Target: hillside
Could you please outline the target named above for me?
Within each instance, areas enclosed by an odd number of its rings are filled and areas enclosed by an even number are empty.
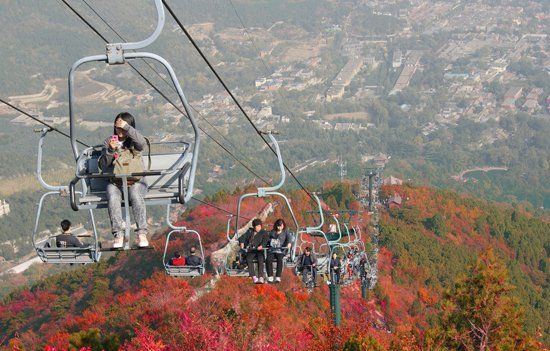
[[[383,188],[382,200],[397,192],[404,198],[403,206],[382,212],[380,230],[379,283],[366,299],[362,299],[358,282],[342,288],[343,325],[338,328],[331,325],[327,286],[323,285],[310,294],[302,288],[299,279],[286,270],[281,285],[251,285],[247,278],[205,276],[189,280],[167,277],[161,269],[162,236],[152,240],[155,250],[116,254],[96,265],[83,267],[48,278],[28,288],[18,290],[6,297],[0,307],[0,348],[21,350],[40,349],[55,350],[89,347],[93,350],[174,350],[184,348],[188,350],[220,349],[303,350],[385,350],[456,349],[458,340],[467,333],[459,321],[486,316],[487,308],[500,312],[494,319],[501,328],[494,331],[492,345],[515,345],[513,350],[531,350],[544,349],[532,339],[542,335],[547,346],[549,331],[548,276],[550,224],[523,210],[424,187],[402,186]],[[226,216],[210,207],[198,206],[182,217],[182,223],[201,231],[208,254],[223,244]],[[351,191],[352,185],[335,184],[324,189],[336,208],[358,208]],[[303,193],[291,193],[292,202],[302,224],[312,220],[304,214],[310,208]],[[210,198],[224,208],[232,211],[239,190],[232,194],[221,192]],[[243,211],[245,216],[252,216],[266,204],[255,199]],[[466,308],[472,303],[467,296],[493,296],[488,302],[480,302],[472,312]],[[350,221],[368,223],[368,215],[361,213]],[[274,216],[282,215],[278,206]],[[174,241],[172,249],[182,244]]]

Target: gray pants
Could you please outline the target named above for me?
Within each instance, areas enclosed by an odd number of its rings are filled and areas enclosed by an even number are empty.
[[[146,207],[144,197],[147,191],[147,184],[141,181],[135,183],[131,186],[128,189],[133,215],[137,225],[137,234],[147,234],[147,226]],[[124,223],[121,206],[123,196],[122,189],[110,182],[107,186],[108,210],[111,222],[112,231],[115,236],[121,235],[124,230]],[[130,226],[130,223],[125,224]]]

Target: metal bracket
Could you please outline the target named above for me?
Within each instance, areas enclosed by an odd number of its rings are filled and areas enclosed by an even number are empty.
[[[123,64],[125,63],[124,52],[122,46],[123,45],[119,43],[117,44],[107,44],[106,47],[107,62],[111,65],[116,64]]]

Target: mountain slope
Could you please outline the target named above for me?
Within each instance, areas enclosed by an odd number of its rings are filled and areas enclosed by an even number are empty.
[[[95,350],[133,350],[220,349],[229,350],[260,349],[264,350],[345,349],[400,350],[406,345],[412,350],[427,349],[431,340],[443,340],[449,328],[440,310],[452,300],[456,278],[467,272],[479,253],[491,247],[499,261],[506,265],[512,283],[517,287],[509,298],[520,303],[509,305],[516,311],[526,310],[527,322],[518,314],[516,320],[529,335],[535,335],[537,325],[541,334],[548,336],[548,321],[543,318],[548,312],[548,240],[549,224],[519,210],[433,189],[404,186],[383,189],[382,197],[398,192],[405,198],[403,207],[383,212],[380,231],[379,283],[366,300],[362,299],[358,282],[342,288],[342,305],[343,325],[338,328],[331,325],[327,286],[323,285],[310,294],[302,288],[298,278],[285,270],[282,284],[253,286],[247,278],[223,277],[216,281],[211,275],[189,280],[174,279],[161,272],[161,250],[118,254],[100,263],[50,278],[30,288],[12,293],[0,306],[1,347],[9,342],[30,350],[50,346],[58,350],[88,346]],[[182,219],[190,227],[200,227],[209,253],[223,243],[224,215],[199,205]],[[301,219],[308,207],[305,196],[291,193],[292,203]],[[324,192],[336,194],[335,204],[357,206],[345,196],[348,192],[334,191],[339,185]],[[235,194],[220,193],[215,199],[226,208],[235,203]],[[248,206],[246,213],[257,211],[265,204],[258,200]],[[163,247],[163,238],[151,240],[155,247]],[[518,338],[532,342],[522,331]],[[519,349],[535,349],[532,343]]]

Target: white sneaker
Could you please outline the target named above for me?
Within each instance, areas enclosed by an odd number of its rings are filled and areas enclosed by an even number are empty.
[[[118,234],[113,241],[112,247],[115,248],[122,248],[124,244],[124,235],[122,234]]]
[[[268,276],[270,277],[267,277],[267,281],[270,283],[274,282],[273,281],[273,277],[272,276]]]
[[[260,277],[258,282],[260,283],[258,284],[264,284],[264,278],[262,277]]]
[[[281,282],[281,277],[275,277],[275,281],[279,283]]]
[[[252,279],[254,284],[257,284],[258,282],[258,278],[255,276],[253,276]]]
[[[138,246],[141,247],[145,247],[149,246],[149,242],[148,242],[146,234],[139,234],[138,237],[139,243],[138,241]]]

